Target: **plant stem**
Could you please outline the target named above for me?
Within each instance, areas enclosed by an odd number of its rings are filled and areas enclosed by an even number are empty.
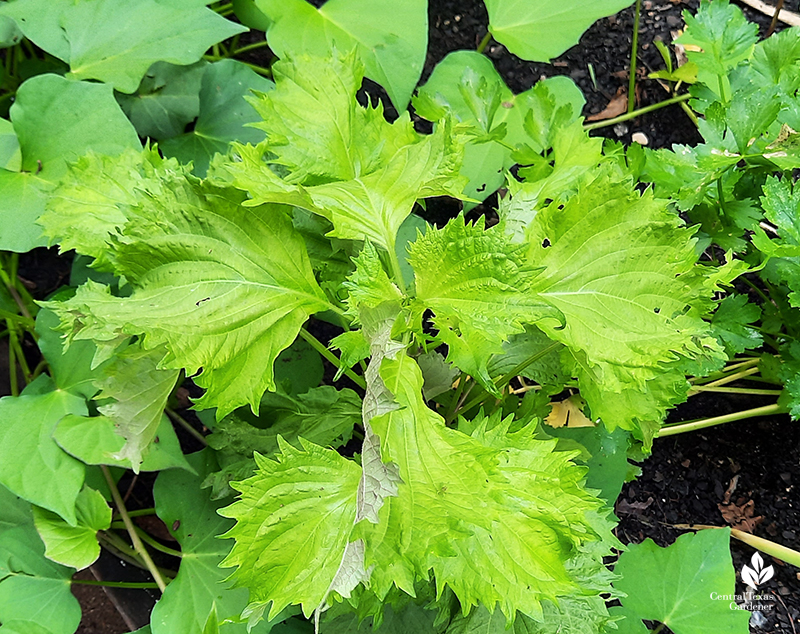
[[[342,362],[315,337],[304,328],[300,332],[300,336],[306,341],[321,355],[336,367],[342,370]],[[356,374],[349,369],[344,369],[343,373],[361,388],[366,390],[366,384],[363,377]]]
[[[632,39],[631,53],[629,71],[628,101],[627,108],[628,115],[634,111],[635,103],[636,69],[636,65],[638,50],[638,41],[640,22],[642,0],[636,0],[634,21]]]
[[[153,548],[165,554],[182,559],[182,552],[163,545],[153,538],[145,531],[135,526],[137,532],[143,541],[145,542]]]
[[[134,549],[144,562],[162,593],[166,589],[166,585],[159,571],[139,537],[136,528],[128,514],[121,496],[107,466],[101,464],[101,469],[111,492],[114,501],[125,525],[132,542]]]
[[[6,319],[6,326],[8,329],[8,336],[9,340],[8,345],[8,381],[11,388],[11,396],[19,396],[19,384],[17,381],[17,357],[14,348],[11,344],[11,338],[17,336],[17,330],[11,326],[11,320]]]
[[[760,358],[756,357],[751,359],[727,366],[724,370],[719,371],[712,373],[707,376],[693,378],[690,382],[700,385],[709,384],[719,378],[728,376],[733,370],[739,370],[759,364]]]
[[[773,404],[725,415],[670,425],[663,427],[655,436],[661,438],[697,430],[722,424],[746,419],[750,418],[775,414],[786,413],[788,409],[776,403]]]
[[[266,40],[258,42],[252,43],[231,51],[229,55],[232,57],[254,50],[268,46],[268,42]]]
[[[175,411],[169,408],[165,408],[165,412],[168,416],[168,417],[181,426],[204,446],[208,446],[208,442],[204,436],[187,421]]]
[[[800,552],[777,543],[731,527],[731,536],[775,558],[800,568]],[[673,524],[669,526],[679,529],[688,530],[695,530],[723,529],[728,527],[721,526],[698,524]]]
[[[446,424],[449,424],[454,418],[464,392],[468,376],[462,372],[459,378],[458,385],[452,399],[452,401],[447,410],[445,417]]]
[[[532,364],[545,356],[557,348],[562,344],[554,342],[545,348],[532,355],[527,359],[519,364],[509,372],[494,380],[494,384],[498,389],[502,390],[508,383],[512,379],[523,371]],[[463,407],[463,411],[468,411],[476,405],[482,402],[485,396],[478,396]]]
[[[689,100],[692,96],[688,93],[637,109],[632,112],[624,114],[614,118],[603,121],[592,122],[583,126],[586,131],[615,125],[622,122],[626,121],[670,105],[683,102]]]
[[[759,396],[778,396],[782,394],[782,390],[774,389],[743,388],[731,387],[722,387],[700,386],[693,391],[702,392],[727,393],[732,394],[739,394]]]
[[[130,518],[136,517],[153,515],[157,514],[155,508],[150,507],[152,508],[148,508],[131,511],[127,511]]]
[[[492,37],[491,33],[488,30],[482,39],[479,44],[477,48],[477,53],[483,53],[490,41],[491,41]]]
[[[684,101],[679,104],[686,114],[696,127],[699,127],[699,122],[698,118],[694,112]]]
[[[158,584],[151,582],[121,582],[84,580],[72,579],[70,583],[78,585],[85,585],[107,587],[115,588],[138,589],[153,589],[158,588]]]

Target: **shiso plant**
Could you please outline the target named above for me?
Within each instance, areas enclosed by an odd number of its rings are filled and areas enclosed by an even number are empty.
[[[703,2],[678,42],[690,46],[688,63],[676,69],[667,49],[661,79],[675,85],[704,138],[702,145],[652,151],[591,138],[580,116],[584,98],[569,78],[550,78],[514,95],[481,51],[457,51],[440,62],[424,85],[418,86],[426,44],[426,2],[331,0],[318,10],[303,0],[204,4],[189,0],[12,1],[0,5],[4,58],[0,155],[1,316],[6,322],[12,395],[0,400],[0,631],[72,634],[81,612],[69,589],[75,572],[94,564],[102,547],[152,575],[153,583],[106,582],[119,587],[152,587],[162,593],[145,630],[154,634],[230,632],[547,633],[645,632],[652,621],[677,633],[748,631],[748,615],[708,596],[736,594],[727,527],[686,534],[666,549],[649,542],[625,546],[615,538],[614,502],[657,438],[765,413],[800,415],[800,276],[800,193],[796,187],[800,32],[792,28],[759,43],[754,26],[726,0]],[[525,59],[546,60],[566,50],[590,23],[631,3],[486,0],[491,36]],[[715,419],[663,425],[668,410],[698,392],[723,389],[778,396],[774,404]],[[18,277],[19,254],[47,244],[76,254],[70,283],[37,302]],[[129,509],[118,484],[128,473],[156,472],[152,508]],[[434,196],[461,200],[464,212],[437,227],[417,213]],[[177,393],[187,385],[196,391],[191,405],[206,435],[177,413]],[[268,68],[232,59],[267,43],[280,59]],[[178,547],[143,531],[134,518],[150,514],[163,521]],[[467,220],[466,211],[502,187],[496,214]],[[387,117],[383,102],[361,91],[365,76],[381,85],[399,117]],[[762,539],[756,545],[773,556],[800,566],[800,554]],[[266,32],[266,40],[240,45],[243,25]],[[185,455],[173,425],[205,448]],[[744,378],[773,384],[774,389],[729,386]],[[42,361],[28,363],[34,341]]]

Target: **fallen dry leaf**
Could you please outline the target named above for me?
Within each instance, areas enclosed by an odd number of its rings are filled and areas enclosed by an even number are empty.
[[[747,533],[752,533],[754,529],[759,523],[763,521],[763,516],[754,516],[754,501],[751,499],[741,505],[733,504],[717,504],[724,520],[732,527]]]
[[[615,95],[611,100],[603,111],[587,117],[586,121],[599,121],[613,118],[626,112],[628,103],[628,98],[624,88],[620,87]]]
[[[735,490],[736,490],[739,478],[739,475],[735,475],[731,480],[727,489],[723,497],[722,504],[727,505],[730,503],[730,499]]]
[[[566,426],[571,428],[580,427],[593,427],[594,423],[583,414],[582,409],[586,402],[579,396],[573,395],[565,400],[558,402],[553,402],[550,404],[552,408],[550,413],[544,421],[552,427],[557,428]]]
[[[619,514],[639,514],[650,506],[654,501],[653,497],[648,497],[647,501],[643,502],[629,502],[624,498],[617,503],[616,508],[616,512]]]

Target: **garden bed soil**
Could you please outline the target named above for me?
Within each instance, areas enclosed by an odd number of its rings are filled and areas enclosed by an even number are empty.
[[[656,440],[652,456],[642,464],[642,476],[625,486],[615,509],[621,520],[616,534],[626,544],[650,538],[665,547],[685,530],[674,527],[683,524],[725,525],[719,507],[735,480],[728,502],[751,509],[753,517],[761,517],[752,532],[798,550],[800,544],[800,424],[782,416],[738,422],[689,434]],[[602,111],[619,90],[627,88],[633,8],[601,20],[586,32],[578,44],[550,65],[526,62],[508,53],[502,45],[492,41],[485,49],[502,77],[516,94],[529,88],[542,77],[566,74],[582,89],[587,101],[583,114],[588,116]],[[445,54],[458,49],[475,49],[486,32],[487,14],[481,1],[451,0],[429,0],[430,41],[423,82]],[[618,127],[600,129],[595,132],[630,144],[633,132],[644,132],[651,147],[668,147],[675,143],[693,144],[701,140],[693,124],[679,106],[674,105],[634,119]],[[682,10],[695,11],[699,0],[644,0],[640,33],[639,67],[648,72],[664,67],[653,41],[659,39],[667,44],[683,25]],[[776,596],[775,607],[759,625],[751,624],[752,631],[796,634],[800,627],[800,582],[796,568],[764,557],[777,571],[765,591]],[[39,300],[68,280],[69,258],[42,248],[21,256],[20,273]],[[116,634],[130,630],[102,588],[74,585],[74,591],[85,611],[79,634]],[[764,404],[753,398],[698,396],[672,414],[673,420],[685,420],[746,409]],[[645,106],[670,96],[658,82],[641,77],[637,90],[637,106]],[[732,547],[734,565],[738,572],[751,557],[753,549],[734,540]],[[149,500],[152,480],[143,477],[132,490],[132,499]],[[137,596],[142,618],[154,602],[144,591],[127,591],[127,596]],[[431,219],[442,220],[459,212],[455,205],[442,205],[437,212],[435,204]],[[763,35],[771,19],[745,7],[748,18],[758,23]],[[253,53],[249,60],[265,66],[272,57],[267,48]],[[0,378],[0,390],[8,394],[7,378]],[[493,202],[491,198],[478,213],[486,213]],[[178,429],[183,443],[191,441]],[[191,412],[185,415],[199,425]]]

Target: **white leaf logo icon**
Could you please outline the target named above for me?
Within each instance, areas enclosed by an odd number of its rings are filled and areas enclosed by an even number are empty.
[[[774,576],[774,570],[771,565],[764,567],[764,561],[758,552],[755,552],[751,559],[752,567],[744,565],[741,572],[742,580],[755,591],[759,585],[766,582]]]

